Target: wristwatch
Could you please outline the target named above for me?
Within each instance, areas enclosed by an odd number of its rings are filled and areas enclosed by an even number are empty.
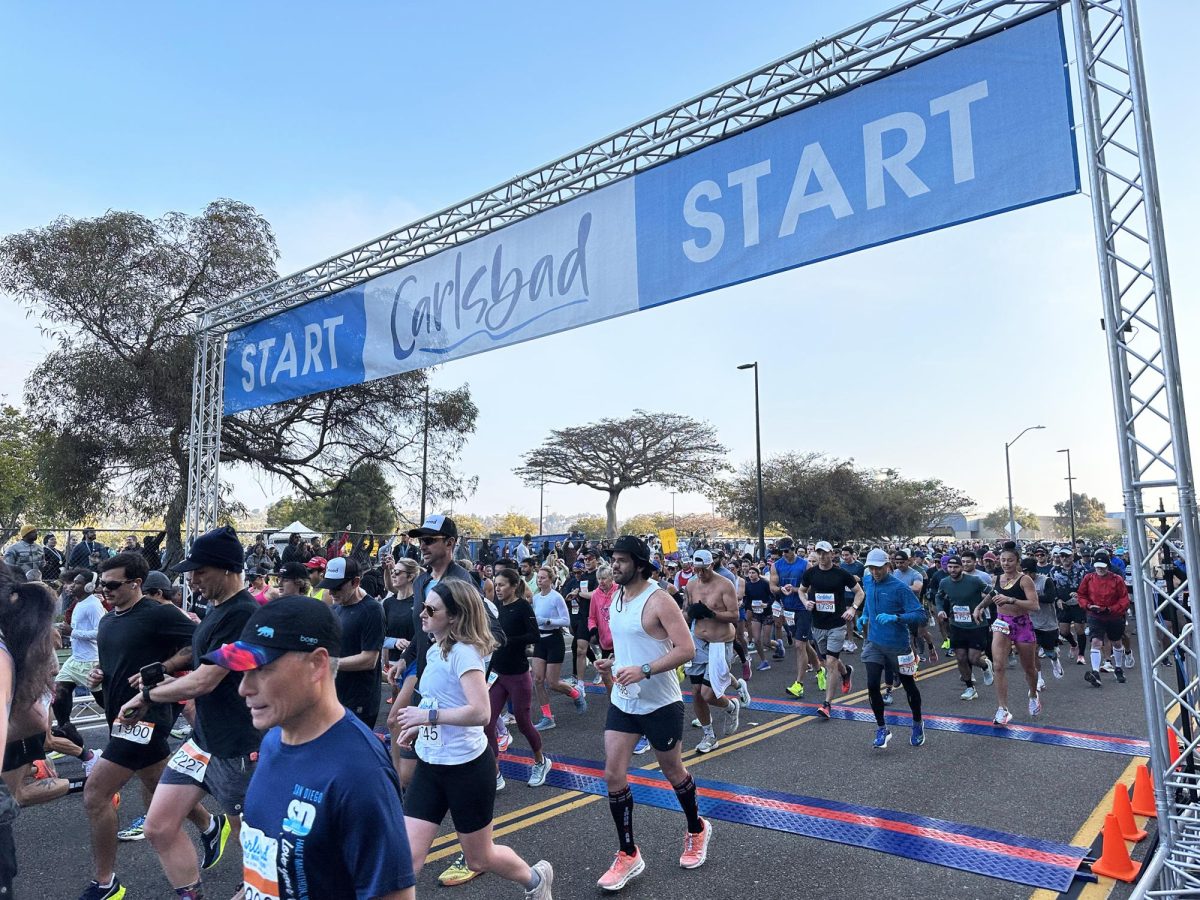
[[[141,692],[142,697],[144,701],[148,704],[154,704],[150,696],[150,693],[152,689],[143,685]]]
[[[652,673],[651,665],[648,663],[641,665],[641,670],[643,675],[647,679],[651,677]]]

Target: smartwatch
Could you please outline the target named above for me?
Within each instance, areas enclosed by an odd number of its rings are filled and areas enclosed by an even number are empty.
[[[652,674],[651,665],[648,663],[642,665],[641,668],[642,673],[646,679],[650,678]]]

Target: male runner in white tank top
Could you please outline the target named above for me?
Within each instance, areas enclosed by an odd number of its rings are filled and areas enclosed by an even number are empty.
[[[614,684],[605,728],[606,778],[610,811],[617,826],[620,848],[611,867],[597,883],[605,891],[619,891],[646,867],[632,836],[633,800],[627,779],[630,756],[640,736],[645,735],[653,748],[662,773],[673,786],[688,823],[680,867],[697,868],[705,862],[712,825],[698,815],[695,783],[683,764],[681,750],[684,709],[676,669],[693,658],[694,646],[685,618],[671,596],[649,579],[653,571],[649,547],[640,538],[626,535],[614,543],[611,563],[619,590],[610,608],[610,626],[614,648],[614,660],[597,660],[597,669],[611,671]]]

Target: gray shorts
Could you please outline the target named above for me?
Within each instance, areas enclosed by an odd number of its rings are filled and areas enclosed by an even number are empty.
[[[898,676],[900,672],[899,656],[910,654],[910,649],[899,649],[883,647],[873,643],[868,640],[865,644],[860,655],[863,664],[874,663],[883,667],[889,678]]]
[[[246,793],[257,762],[249,756],[222,758],[213,756],[210,760],[202,782],[187,774],[168,767],[163,769],[159,784],[198,787],[216,799],[226,813],[241,816]]]
[[[820,656],[838,657],[843,648],[846,637],[847,626],[844,625],[829,629],[813,628],[812,635]]]

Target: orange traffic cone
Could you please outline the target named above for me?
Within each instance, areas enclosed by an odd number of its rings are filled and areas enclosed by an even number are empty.
[[[1133,882],[1141,867],[1131,859],[1115,815],[1111,813],[1106,816],[1104,827],[1101,858],[1091,865],[1093,873],[1126,882]]]
[[[1173,768],[1180,758],[1180,752],[1178,744],[1170,725],[1165,726],[1166,747],[1170,763]]]
[[[1137,842],[1143,840],[1147,835],[1146,831],[1138,830],[1126,785],[1119,782],[1114,789],[1114,799],[1112,813],[1116,818],[1122,834],[1125,840]]]
[[[1134,814],[1156,818],[1157,814],[1151,776],[1147,764],[1142,764],[1136,771],[1133,798],[1131,806]]]

